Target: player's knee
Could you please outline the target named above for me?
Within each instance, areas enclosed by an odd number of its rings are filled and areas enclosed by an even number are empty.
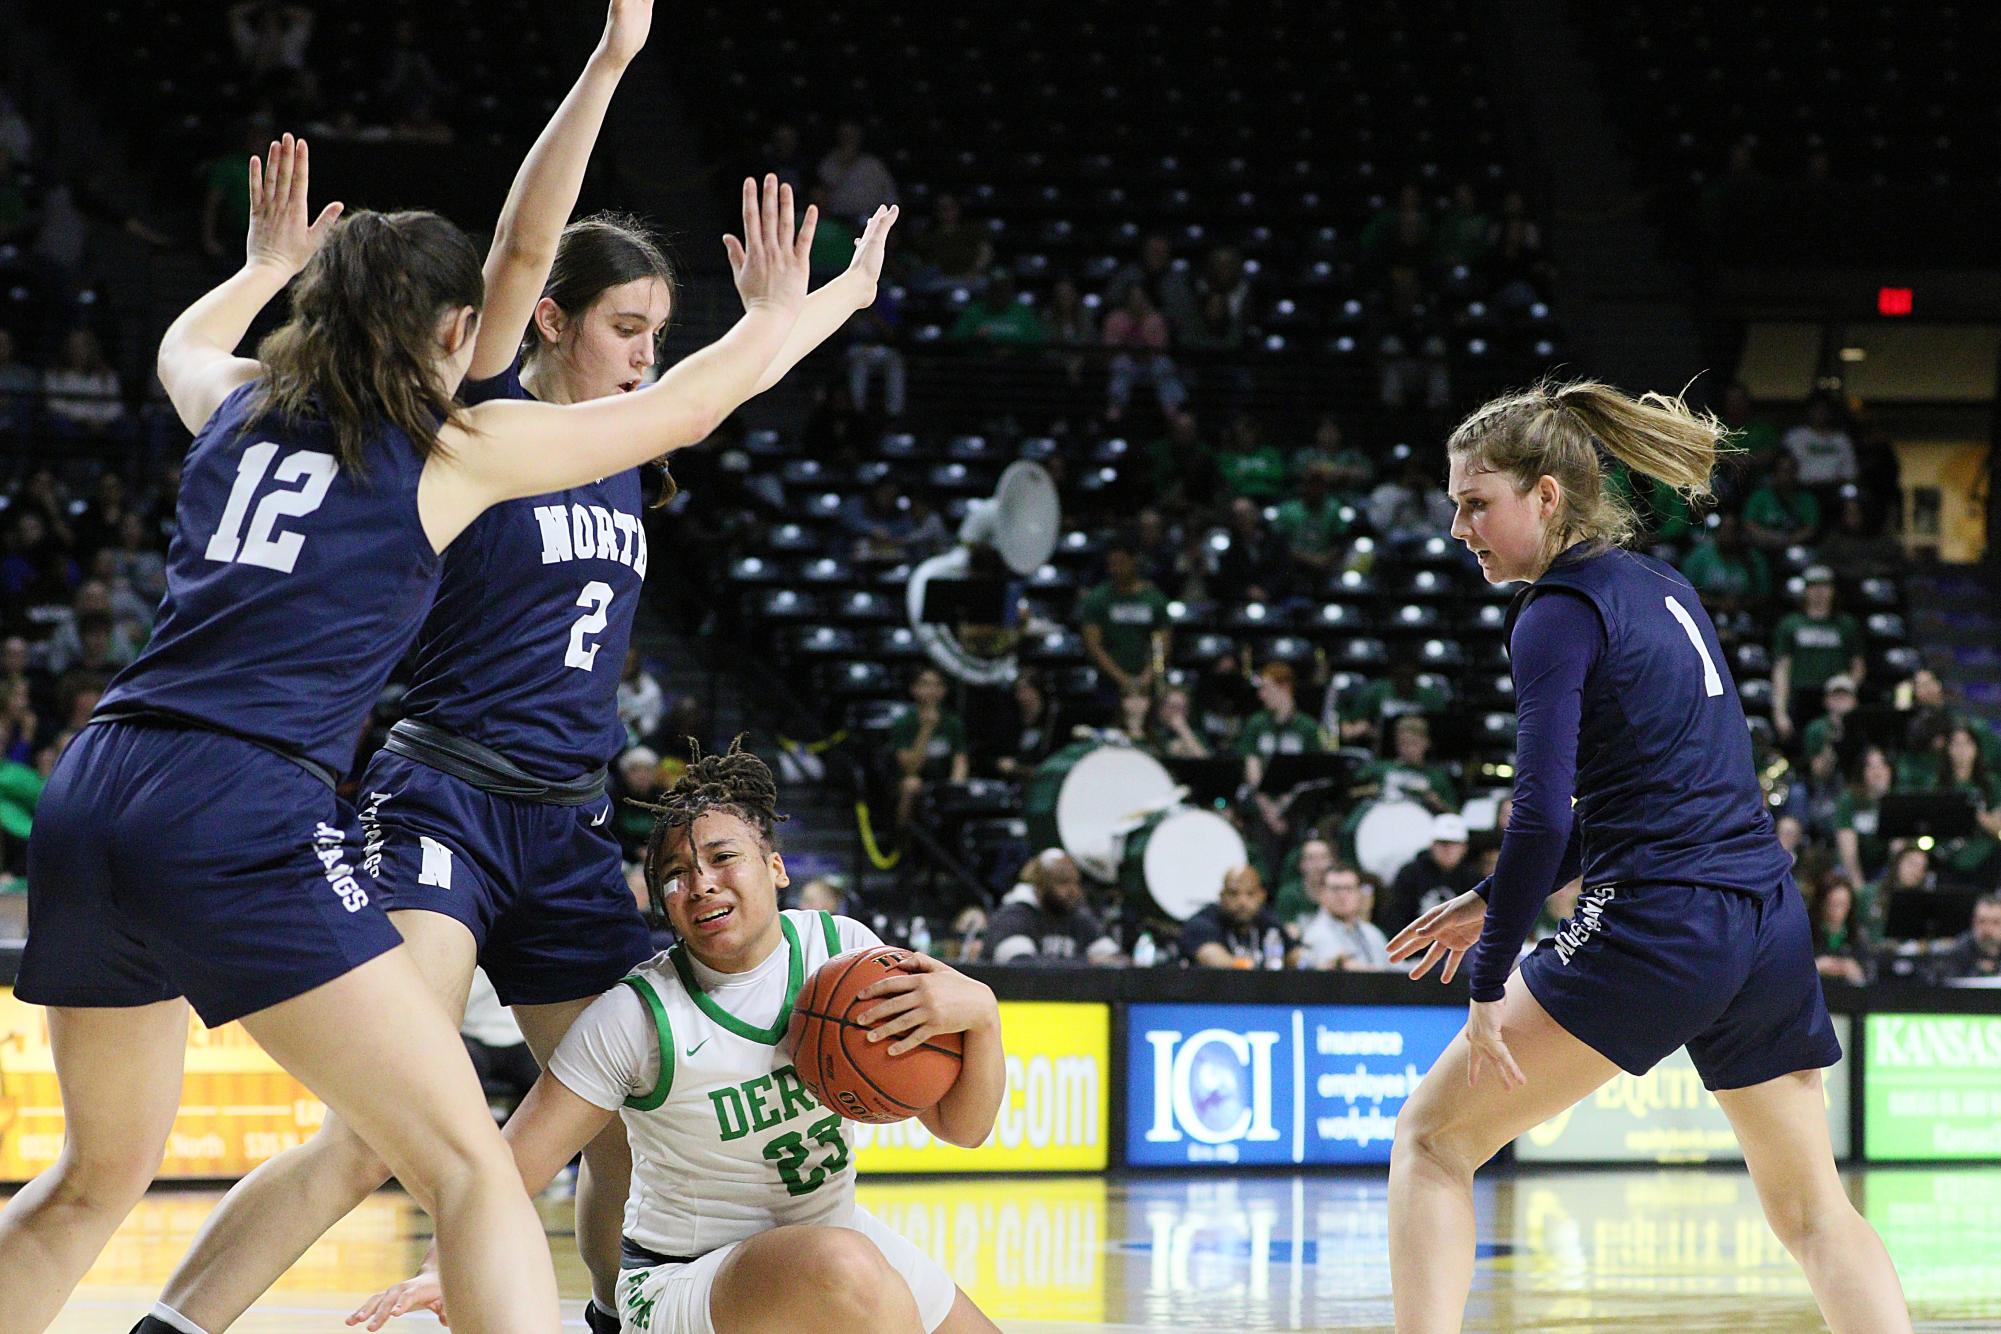
[[[56,1192],[67,1207],[85,1212],[125,1214],[144,1196],[165,1156],[165,1140],[157,1145],[87,1143],[72,1139],[66,1142],[56,1167]]]
[[[801,1240],[795,1270],[803,1292],[810,1293],[815,1307],[826,1314],[825,1329],[858,1331],[879,1329],[897,1309],[908,1287],[902,1277],[891,1267],[879,1248],[868,1238],[844,1227],[815,1228]]]
[[[1463,1134],[1441,1117],[1427,1116],[1424,1108],[1415,1104],[1406,1106],[1398,1119],[1392,1143],[1392,1162],[1406,1167],[1417,1160],[1441,1170],[1469,1175],[1490,1155],[1480,1155],[1464,1142]]]
[[[360,1138],[340,1127],[336,1133],[322,1133],[312,1141],[315,1153],[321,1161],[321,1170],[331,1173],[347,1194],[359,1198],[371,1194],[389,1179],[391,1171],[385,1162]]]

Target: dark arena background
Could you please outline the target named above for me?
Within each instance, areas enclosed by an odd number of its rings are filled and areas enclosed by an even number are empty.
[[[1451,531],[1444,440],[1471,408],[1545,376],[1685,395],[1730,431],[1710,502],[1614,471],[1646,525],[1636,545],[1686,574],[1715,621],[1777,835],[1793,857],[1844,1058],[1826,1077],[1828,1124],[1847,1190],[1897,1262],[1918,1329],[2001,1329],[2001,580],[1989,550],[2001,321],[2001,6],[1693,0],[1205,0],[752,6],[665,0],[611,107],[576,210],[632,213],[667,240],[681,273],[661,365],[715,340],[739,314],[722,246],[743,176],[774,171],[821,208],[814,285],[841,272],[875,203],[901,204],[876,304],[671,466],[680,494],[645,520],[651,572],[618,700],[630,743],[611,768],[615,797],[656,798],[692,757],[742,738],[778,772],[788,905],[839,910],[987,981],[1002,1002],[1009,1091],[987,1145],[953,1149],[912,1123],[854,1128],[863,1203],[930,1253],[1005,1331],[1391,1329],[1386,1173],[1398,1109],[1465,1021],[1466,985],[1400,977],[1381,941],[1491,869],[1509,809],[1516,721],[1504,631],[1513,585],[1490,587]],[[591,0],[0,3],[0,983],[27,937],[27,840],[50,767],[153,628],[188,439],[152,371],[166,323],[242,260],[245,159],[285,129],[311,138],[314,204],[439,210],[486,244],[516,168],[599,38],[604,8]],[[1480,1247],[1468,1329],[1821,1329],[1803,1274],[1767,1227],[1724,1115],[1681,1054],[1523,1135],[1476,1178]],[[314,1132],[325,1109],[236,1028],[195,1027],[161,1177],[51,1328],[122,1332],[145,1311],[228,1183]],[[336,1227],[235,1329],[323,1332],[421,1262],[431,1220],[392,1187]],[[44,1013],[0,988],[0,1193],[56,1161],[65,1129]],[[477,988],[467,1034],[501,1118],[535,1073],[505,1012]],[[587,1295],[565,1180],[540,1199],[572,1326]],[[401,674],[377,702],[349,784],[400,714]],[[616,813],[639,898],[648,814]],[[1575,884],[1544,908],[1537,939],[1563,931]]]

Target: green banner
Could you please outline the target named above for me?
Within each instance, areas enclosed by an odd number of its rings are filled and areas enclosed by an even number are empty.
[[[2001,1015],[1883,1014],[1867,1016],[1864,1076],[1865,1156],[1876,1161],[2001,1159]]]

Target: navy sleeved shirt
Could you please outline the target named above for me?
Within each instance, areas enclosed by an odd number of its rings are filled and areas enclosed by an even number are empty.
[[[1582,596],[1542,596],[1529,603],[1515,623],[1510,643],[1517,707],[1517,760],[1513,810],[1487,896],[1489,905],[1480,941],[1471,956],[1471,993],[1474,1000],[1500,1000],[1514,960],[1544,901],[1553,890],[1577,874],[1579,854],[1573,803],[1585,683],[1604,649],[1606,636],[1597,611]]]

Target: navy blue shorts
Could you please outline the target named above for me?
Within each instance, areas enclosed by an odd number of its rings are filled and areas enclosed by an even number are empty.
[[[331,789],[296,764],[257,745],[219,733],[136,721],[110,721],[83,728],[56,766],[37,808],[29,846],[29,932],[15,991],[23,1000],[52,1007],[131,1007],[185,996],[210,1027],[262,1010],[330,981],[402,943],[362,873],[360,827]]]
[[[366,842],[364,865],[374,873],[378,900],[388,909],[438,912],[465,924],[478,943],[480,961],[503,1004],[549,1004],[596,997],[657,951],[624,875],[621,850],[612,831],[611,797],[583,806],[564,806],[496,796],[420,762],[385,751],[376,753],[364,773],[358,799]]]
[[[1586,888],[1572,917],[1522,963],[1522,976],[1531,993],[1559,1025],[1631,1074],[1642,1074],[1683,1045],[1709,1090],[1744,1088],[1794,1072],[1832,1066],[1842,1055],[1825,1003],[1802,897],[1789,879],[1770,897],[1678,885],[1612,885]]]

